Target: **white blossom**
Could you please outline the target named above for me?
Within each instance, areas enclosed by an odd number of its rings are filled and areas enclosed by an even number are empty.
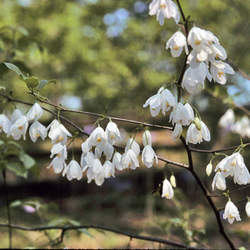
[[[210,132],[205,123],[204,122],[199,120],[199,126],[198,128],[197,124],[193,123],[190,125],[187,131],[186,140],[186,144],[191,143],[195,144],[200,143],[204,140],[206,141],[210,141]]]
[[[130,138],[127,142],[125,149],[125,152],[127,152],[130,148],[133,152],[134,150],[134,152],[137,157],[140,153],[140,147],[139,145],[134,138]]]
[[[232,67],[228,64],[221,61],[215,61],[211,63],[211,67],[210,69],[213,80],[218,83],[223,85],[226,84],[227,78],[226,79],[226,74],[235,74],[235,73]]]
[[[50,157],[51,158],[52,158],[56,155],[59,158],[65,160],[67,159],[67,149],[66,145],[62,145],[61,143],[56,143],[58,144],[54,144],[51,149],[50,152],[51,152]]]
[[[178,140],[176,139],[180,138],[181,135],[183,130],[182,125],[178,123],[176,123],[173,131],[171,135],[171,136],[173,140]]]
[[[177,123],[178,124],[180,124],[184,126],[188,126],[194,119],[194,113],[192,107],[187,102],[184,106],[183,104],[179,102],[174,108],[172,112],[170,114],[170,122],[171,120],[173,125]]]
[[[112,162],[114,166],[116,169],[121,171],[122,169],[123,171],[123,166],[121,161],[122,157],[122,156],[119,152],[115,152],[115,154],[114,154]]]
[[[15,109],[12,114],[11,116],[11,120],[10,120],[12,125],[13,123],[14,125],[15,121],[17,121],[22,115],[23,117],[23,113],[18,109]]]
[[[158,164],[158,159],[152,147],[150,146],[152,145],[146,145],[143,150],[142,153],[142,161],[144,165],[148,168],[151,168],[152,167],[154,162],[157,164]]]
[[[138,167],[139,167],[139,161],[138,161],[136,153],[131,149],[128,149],[122,156],[121,162],[123,166],[123,169],[125,169],[129,168],[134,170],[135,169]]]
[[[37,103],[35,103],[30,109],[27,114],[28,115],[26,115],[29,122],[31,121],[35,121],[39,119],[42,115],[43,114],[43,110],[41,106]]]
[[[176,185],[176,179],[174,175],[172,174],[170,178],[170,182],[173,188],[174,187],[175,189]]]
[[[52,161],[48,167],[48,168],[53,167],[54,172],[57,174],[59,174],[66,166],[65,160],[61,157],[55,157]]]
[[[107,138],[110,144],[114,145],[117,141],[119,141],[121,136],[120,133],[120,132],[115,122],[110,121],[107,125],[105,130],[106,136],[107,134]]]
[[[248,200],[246,204],[245,209],[247,216],[250,217],[250,201]]]
[[[0,132],[2,132],[2,131],[7,134],[8,134],[11,126],[11,123],[7,116],[3,114],[0,114]]]
[[[142,141],[144,146],[148,145],[152,146],[152,138],[151,134],[149,130],[145,130],[145,131],[142,136]]]
[[[223,219],[227,219],[230,224],[231,224],[235,221],[234,220],[238,221],[242,221],[241,220],[238,208],[234,205],[232,201],[231,202],[230,198],[225,207],[225,209],[223,215]]]
[[[115,177],[115,168],[113,164],[109,161],[108,160],[104,162],[103,166],[104,170],[104,174],[105,178]]]
[[[74,179],[80,180],[82,177],[82,170],[78,162],[74,160],[71,160],[69,164],[64,168],[63,175],[64,176],[66,175],[67,178],[70,182],[73,178]]]
[[[238,121],[234,124],[232,126],[232,131],[241,135],[241,137],[246,137],[250,138],[250,121],[248,117],[245,116],[243,117]]]
[[[56,119],[51,122],[51,123],[47,128],[48,131],[49,129],[48,137],[52,140],[52,144],[59,143],[59,142],[65,144],[67,141],[67,137],[71,137],[72,136],[70,132],[57,120]]]
[[[167,19],[172,18],[174,19],[176,23],[178,23],[180,19],[180,14],[177,5],[171,0],[154,0],[150,3],[149,8],[149,15],[156,15],[157,21],[159,21],[160,25],[163,25],[164,23],[164,19],[167,18]]]
[[[89,145],[92,146],[96,146],[100,148],[103,148],[107,142],[107,136],[105,132],[102,127],[98,126],[91,134],[89,138]]]
[[[166,178],[163,182],[162,189],[162,193],[161,197],[169,199],[172,199],[174,195],[174,192],[171,184]]]
[[[46,127],[39,122],[37,121],[36,121],[30,126],[29,131],[29,133],[30,137],[33,142],[36,142],[40,136],[43,141],[47,136],[47,131]]]
[[[14,140],[18,140],[23,136],[24,141],[26,137],[26,133],[28,128],[28,121],[26,116],[22,115],[12,124],[10,128],[9,133],[14,139]]]
[[[206,167],[206,172],[207,176],[210,176],[212,172],[213,168],[212,164],[210,161]]]
[[[222,174],[219,170],[215,175],[213,179],[212,186],[212,190],[216,189],[215,188],[215,187],[220,190],[225,190],[226,188],[226,182],[224,174]]]
[[[171,55],[174,57],[179,57],[181,54],[184,47],[185,49],[186,54],[188,54],[188,49],[187,45],[186,38],[183,34],[182,32],[178,31],[177,32],[173,34],[167,42],[166,45],[166,49],[169,49],[170,47]]]

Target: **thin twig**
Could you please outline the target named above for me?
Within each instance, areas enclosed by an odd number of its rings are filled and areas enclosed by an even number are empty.
[[[34,231],[55,230],[62,230],[60,237],[61,238],[65,237],[64,236],[66,231],[84,229],[94,229],[107,231],[126,236],[135,239],[143,240],[147,241],[156,242],[164,244],[171,246],[187,249],[201,249],[199,248],[195,248],[184,245],[180,243],[175,242],[168,240],[163,239],[154,237],[144,236],[126,232],[116,229],[111,228],[104,226],[90,225],[70,226],[47,226],[33,227],[29,227],[17,225],[0,224],[0,227],[11,227],[12,229],[26,231]]]

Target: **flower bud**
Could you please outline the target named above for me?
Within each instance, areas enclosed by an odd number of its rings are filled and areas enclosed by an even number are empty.
[[[173,187],[175,188],[176,186],[176,179],[174,175],[172,174],[170,178],[170,182]]]
[[[210,176],[212,172],[213,168],[212,164],[210,161],[206,168],[206,172],[207,176]]]

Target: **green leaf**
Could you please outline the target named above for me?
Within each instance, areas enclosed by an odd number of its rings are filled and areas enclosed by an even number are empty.
[[[19,68],[15,65],[11,63],[5,62],[4,61],[4,65],[8,68],[13,71],[17,74],[23,78],[26,77],[24,75]]]
[[[7,164],[7,168],[13,172],[18,176],[25,178],[27,178],[28,174],[27,168],[26,170],[25,167],[19,162],[8,162]]]
[[[29,169],[35,165],[35,161],[32,157],[27,154],[23,152],[20,152],[19,157],[20,160],[23,164],[25,168],[25,169]]]
[[[24,79],[23,80],[26,84],[29,89],[33,89],[37,87],[39,84],[39,79],[37,77],[33,76],[29,77],[27,77]]]
[[[52,80],[40,80],[39,84],[37,88],[39,90],[40,90],[48,84],[52,83],[56,84],[56,80],[54,79],[50,79]]]

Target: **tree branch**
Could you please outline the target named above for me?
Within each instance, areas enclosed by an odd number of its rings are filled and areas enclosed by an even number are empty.
[[[12,229],[26,231],[36,231],[57,230],[62,230],[60,237],[62,241],[66,231],[82,229],[94,229],[107,231],[122,235],[129,237],[133,239],[136,239],[148,241],[160,243],[175,247],[187,249],[201,249],[199,248],[195,248],[184,245],[180,243],[175,242],[159,238],[153,237],[144,236],[126,232],[116,229],[110,228],[105,226],[91,225],[70,226],[47,226],[33,227],[29,227],[17,225],[0,224],[0,227],[11,227]]]

